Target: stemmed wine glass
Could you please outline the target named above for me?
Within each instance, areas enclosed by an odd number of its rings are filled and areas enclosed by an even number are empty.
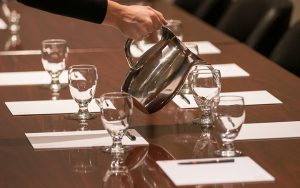
[[[105,151],[112,153],[125,153],[126,149],[122,144],[122,139],[125,133],[131,122],[131,118],[133,109],[133,102],[132,97],[130,94],[123,92],[109,92],[111,93],[106,93],[101,96],[98,105],[100,105],[101,115],[101,120],[105,128],[108,132],[112,138],[113,142],[112,146],[105,148]]]
[[[236,150],[233,143],[235,138],[237,137],[243,123],[244,123],[245,117],[244,99],[240,96],[222,96],[217,98],[218,104],[214,109],[214,117],[216,132],[220,135],[222,142],[222,148],[214,152],[218,156],[228,157],[239,156],[243,152]]]
[[[193,96],[197,104],[201,110],[202,112],[202,116],[193,120],[194,123],[199,124],[204,127],[211,127],[213,122],[211,114],[211,110],[214,104],[214,97],[219,96],[219,95],[221,88],[221,78],[220,71],[216,69],[211,69],[208,67],[203,66],[200,69],[201,65],[200,67],[196,69],[192,72],[191,87]]]
[[[73,98],[79,106],[79,110],[77,113],[70,115],[71,119],[75,119],[82,120],[92,119],[96,117],[96,115],[89,112],[88,109],[88,105],[92,100],[94,97],[95,92],[98,78],[97,69],[94,65],[88,65],[82,64],[80,65],[76,65],[70,66],[68,72],[69,86],[70,92]]]
[[[44,69],[48,72],[51,77],[51,81],[50,88],[51,91],[56,92],[60,91],[61,87],[61,85],[59,81],[59,77],[66,67],[66,61],[68,53],[68,49],[66,40],[62,39],[48,39],[42,41],[42,47],[41,51],[42,55],[42,62]]]

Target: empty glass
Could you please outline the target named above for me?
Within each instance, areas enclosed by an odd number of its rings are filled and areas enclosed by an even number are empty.
[[[183,21],[179,20],[169,19],[171,20],[167,20],[167,24],[166,27],[168,27],[176,36],[179,40],[183,41],[183,27],[182,22]]]
[[[105,148],[105,151],[113,153],[124,153],[126,150],[122,143],[122,139],[125,133],[131,122],[131,118],[133,109],[133,104],[132,97],[128,93],[122,92],[112,92],[110,93],[106,93],[101,96],[98,105],[100,105],[101,114],[101,118],[103,125],[110,135],[112,137],[113,143],[111,147]]]
[[[191,87],[193,96],[198,106],[201,110],[203,115],[199,118],[198,118],[193,121],[194,123],[199,124],[204,127],[211,127],[213,122],[212,120],[211,113],[211,108],[213,107],[214,103],[214,97],[218,96],[220,92],[221,88],[221,84],[220,71],[216,69],[212,69],[212,71],[209,67],[201,66],[204,68],[198,68],[192,72],[192,74]]]
[[[77,113],[70,115],[71,119],[77,119],[81,120],[92,119],[96,117],[96,115],[89,112],[88,109],[88,105],[92,100],[94,97],[95,92],[98,78],[97,69],[94,65],[87,65],[81,64],[83,65],[74,65],[70,67],[69,68],[68,72],[69,86],[70,92],[73,98],[79,106],[79,110]]]
[[[236,137],[237,137],[243,123],[244,123],[245,117],[244,99],[240,96],[222,96],[217,98],[218,104],[214,109],[214,114],[215,126],[216,132],[220,135],[222,142],[222,149],[216,151],[215,153],[217,156],[221,156],[228,157],[237,156],[241,155],[241,151],[235,149],[233,142]]]
[[[167,19],[167,24],[164,26],[170,29],[177,38],[181,41],[183,41],[183,27],[182,22],[181,20],[169,19],[168,21]],[[160,41],[162,35],[161,30],[159,30],[155,33],[157,33],[157,37]]]
[[[52,91],[57,92],[61,89],[61,85],[59,81],[59,77],[66,67],[66,61],[68,53],[68,49],[66,40],[60,39],[48,39],[42,41],[42,47],[41,51],[42,55],[42,62],[44,69],[48,72],[51,77],[51,81],[50,88]]]

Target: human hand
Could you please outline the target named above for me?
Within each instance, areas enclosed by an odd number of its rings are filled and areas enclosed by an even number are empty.
[[[108,1],[108,6],[106,16],[103,23],[113,26],[119,29],[126,36],[135,40],[140,40],[156,30],[160,29],[161,26],[167,23],[163,15],[158,11],[148,6],[144,6],[136,5],[129,6],[121,5],[113,1]]]

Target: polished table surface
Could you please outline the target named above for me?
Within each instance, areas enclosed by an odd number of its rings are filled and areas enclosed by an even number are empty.
[[[64,131],[79,130],[83,125],[79,122],[68,119],[66,114],[56,115],[13,116],[3,102],[10,101],[35,100],[46,100],[51,99],[51,92],[41,86],[0,86],[0,168],[0,187],[50,187],[102,187],[103,178],[110,165],[112,159],[110,155],[102,152],[100,148],[57,150],[34,150],[26,137],[24,133],[35,132]],[[222,50],[221,54],[202,55],[201,57],[212,64],[236,63],[250,73],[250,77],[222,79],[222,91],[267,90],[282,101],[283,104],[246,106],[246,123],[300,121],[300,97],[299,78],[284,70],[275,64],[244,45],[235,41],[205,24],[191,17],[175,7],[170,5],[160,7],[162,11],[166,10],[166,14],[186,18],[186,22],[197,25],[193,27],[185,27],[186,40],[209,40]],[[150,115],[135,109],[131,127],[137,130],[150,143],[149,147],[137,147],[131,150],[124,156],[124,160],[130,171],[135,187],[176,187],[160,169],[156,164],[155,160],[198,158],[212,157],[212,153],[208,151],[203,151],[197,148],[201,134],[201,129],[190,122],[199,115],[199,111],[195,109],[184,110],[177,107],[174,103],[170,101],[162,110]],[[22,26],[22,33],[35,28],[37,34],[23,39],[23,50],[38,49],[40,40],[47,36],[51,37],[58,36],[66,38],[75,49],[100,49],[79,53],[69,53],[68,66],[81,63],[97,65],[100,78],[95,97],[99,97],[102,93],[119,90],[128,69],[122,46],[126,39],[113,29],[66,18],[60,18],[57,23],[49,20],[57,16],[31,9],[40,17],[32,16],[32,23],[37,22],[41,24],[30,27]],[[266,170],[275,177],[275,181],[267,183],[252,183],[213,185],[200,185],[196,187],[300,187],[300,138],[289,138],[287,139],[273,139],[236,142],[236,147],[242,150],[244,155],[252,158]],[[27,71],[39,71],[43,70],[39,55],[0,55],[0,72]],[[88,173],[82,173],[74,172],[73,165],[80,162],[79,156],[89,156],[90,161],[95,165],[95,169]],[[98,118],[88,121],[87,129],[94,130],[103,129],[98,113]],[[78,24],[87,25],[86,31],[80,27],[80,37],[75,38],[76,32],[69,27],[73,23],[75,28]],[[66,99],[72,98],[67,87],[60,92],[60,99]],[[68,19],[70,24],[65,24],[67,29],[59,35],[58,26],[63,27],[62,19]],[[17,5],[23,11],[29,13],[29,8]],[[201,35],[195,31],[195,27],[203,28]],[[112,49],[101,52],[102,47],[111,47]],[[53,24],[53,30],[47,31],[49,24]],[[100,36],[95,40],[95,37],[98,31]],[[89,36],[88,31],[95,28],[99,30],[92,30]]]

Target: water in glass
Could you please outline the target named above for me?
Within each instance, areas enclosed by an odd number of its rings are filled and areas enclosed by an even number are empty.
[[[127,150],[122,144],[122,139],[126,131],[130,124],[133,108],[133,104],[132,97],[128,93],[122,92],[112,92],[110,93],[106,93],[101,96],[98,105],[100,106],[101,114],[101,120],[104,127],[108,132],[112,138],[113,142],[112,146],[104,149],[105,151],[113,153],[123,153]]]
[[[66,61],[68,53],[68,49],[66,40],[62,39],[48,39],[42,41],[42,47],[41,51],[42,55],[42,61],[41,59],[44,69],[44,70],[48,72],[51,78],[50,89],[55,92],[57,92],[61,89],[61,85],[59,82],[59,77],[61,73],[65,70],[66,66]]]
[[[231,157],[232,156],[237,156],[241,155],[241,151],[235,149],[233,144],[234,140],[237,136],[245,120],[245,116],[244,101],[243,97],[237,96],[222,96],[218,99],[219,103],[214,112],[214,117],[216,130],[220,136],[223,145],[222,149],[216,151],[216,155],[221,156]]]
[[[199,118],[198,118],[193,121],[194,123],[199,124],[204,127],[211,127],[213,122],[212,119],[211,114],[211,110],[214,104],[214,98],[219,95],[221,88],[220,71],[216,69],[211,70],[208,66],[207,68],[199,68],[193,71],[192,74],[191,85],[192,93],[196,103],[201,110],[203,115]],[[205,66],[200,66],[203,67]]]
[[[70,67],[68,72],[69,84],[70,93],[75,101],[79,106],[79,110],[77,113],[70,115],[71,119],[77,119],[81,120],[92,119],[96,117],[96,115],[89,112],[88,109],[88,105],[92,100],[94,98],[94,94],[95,94],[98,77],[97,68],[93,65],[87,65],[81,64],[83,65],[74,65]]]

